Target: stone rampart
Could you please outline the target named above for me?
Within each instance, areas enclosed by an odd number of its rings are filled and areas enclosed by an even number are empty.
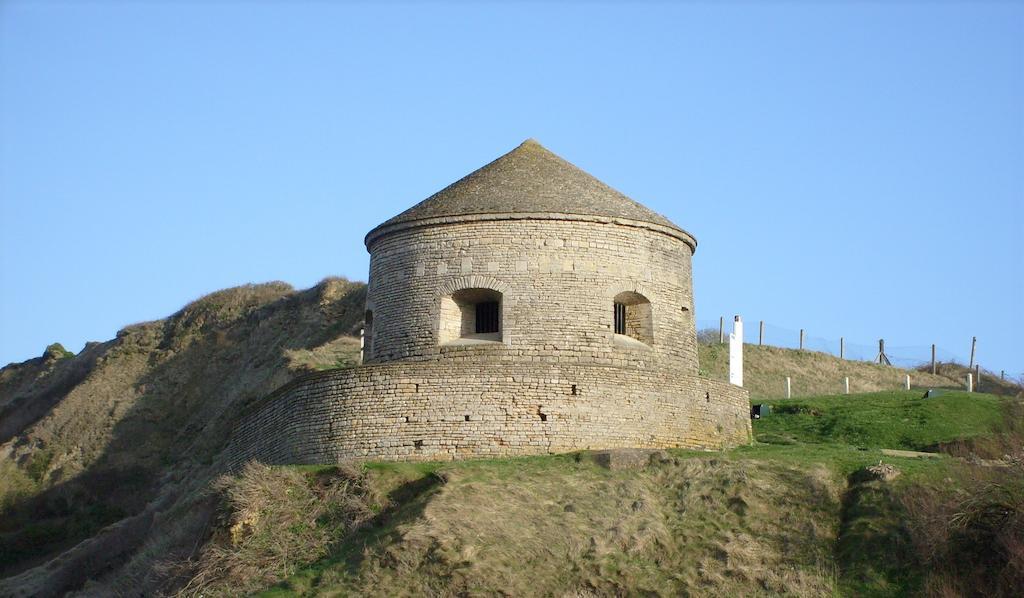
[[[519,364],[506,370],[498,366],[482,370],[479,364],[451,362],[415,363],[394,362],[318,373],[297,380],[245,409],[227,450],[228,464],[232,469],[252,459],[272,464],[303,464],[330,463],[348,459],[435,460],[526,455],[621,447],[718,449],[750,442],[748,391],[719,381],[656,370],[593,365]]]

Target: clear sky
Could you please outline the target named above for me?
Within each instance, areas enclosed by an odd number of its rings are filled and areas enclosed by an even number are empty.
[[[361,240],[369,229],[530,137],[695,234],[700,244],[694,262],[696,309],[700,321],[734,314],[831,338],[941,347],[965,357],[976,334],[982,366],[1019,375],[1024,369],[1024,9],[1021,3],[530,3],[361,3],[11,2],[0,3],[0,364],[35,357],[52,341],[78,352],[86,341],[111,339],[123,325],[166,316],[204,293],[244,283],[283,280],[303,289],[332,274],[365,281],[369,261]]]

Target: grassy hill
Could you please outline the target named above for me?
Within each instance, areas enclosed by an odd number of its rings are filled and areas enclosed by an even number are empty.
[[[920,392],[900,393],[902,371],[813,353],[747,346],[747,382],[758,401],[781,394],[781,377],[791,375],[797,400],[774,402],[777,415],[754,424],[761,443],[726,454],[668,452],[642,471],[608,471],[584,455],[446,464],[370,464],[353,468],[251,468],[239,477],[219,479],[218,456],[241,408],[302,372],[355,364],[365,285],[332,278],[301,292],[281,283],[249,285],[204,296],[166,319],[128,326],[109,341],[88,344],[77,356],[54,344],[41,357],[0,369],[0,595],[55,595],[78,589],[87,595],[145,594],[230,595],[265,589],[286,578],[273,592],[350,594],[495,593],[594,595],[652,593],[813,595],[930,587],[924,566],[945,563],[949,554],[933,554],[908,566],[917,577],[902,578],[872,562],[854,565],[847,548],[858,521],[900,528],[901,546],[931,529],[930,545],[947,547],[958,532],[923,526],[914,533],[902,501],[926,500],[906,489],[923,488],[937,479],[969,496],[987,496],[981,471],[1009,476],[1013,468],[978,466],[965,479],[960,459],[916,460],[884,455],[882,448],[939,450],[977,460],[1019,452],[1005,399],[958,393],[923,402]],[[892,487],[851,481],[866,465],[892,461],[904,472]],[[723,379],[727,366],[722,346],[701,346],[701,369]],[[962,372],[950,367],[941,377],[914,374],[914,385],[956,388]],[[888,393],[833,397],[844,374],[851,376],[854,391],[884,390]],[[853,515],[872,497],[879,497],[880,521]],[[957,502],[934,502],[915,511],[937,513]],[[980,565],[978,570],[995,571],[1000,562]],[[1018,386],[992,389],[1013,396]]]
[[[826,353],[744,344],[744,385],[751,393],[751,398],[779,398],[784,396],[784,378],[791,377],[792,396],[816,396],[843,393],[843,377],[850,377],[850,393],[903,389],[905,375],[910,374],[912,388],[963,389],[967,368],[958,364],[940,363],[935,376],[930,373],[930,367],[909,370],[862,361],[843,360]],[[728,344],[700,343],[698,353],[701,372],[711,377],[723,380],[728,380]],[[1022,388],[1012,381],[1001,381],[997,376],[983,371],[981,391],[1001,395],[1017,396]]]
[[[661,452],[640,469],[610,470],[599,466],[588,454],[450,463],[401,464],[371,463],[360,467],[251,467],[238,477],[221,481],[227,491],[221,529],[189,571],[194,595],[257,591],[279,577],[284,580],[264,591],[265,596],[524,595],[583,596],[634,595],[899,595],[985,589],[990,596],[1024,587],[1024,554],[1013,555],[1024,532],[1024,467],[1019,460],[992,467],[972,466],[946,455],[926,459],[886,454],[883,449],[914,450],[951,442],[1001,438],[998,450],[1020,451],[1020,403],[987,395],[954,393],[922,400],[919,393],[892,392],[771,402],[775,413],[755,423],[756,445],[724,453]],[[942,514],[949,509],[966,514],[968,539]],[[985,546],[1007,548],[984,566],[971,560]],[[1009,513],[997,529],[984,517],[999,508]],[[900,473],[887,481],[874,472],[881,463]],[[304,533],[316,548],[298,551]],[[274,563],[254,575],[250,563]],[[311,512],[306,502],[315,495],[320,506]]]
[[[110,341],[89,344],[78,356],[52,346],[43,357],[0,368],[0,578],[26,573],[16,584],[49,595],[80,585],[97,571],[122,564],[131,556],[142,558],[137,565],[142,572],[152,570],[153,560],[139,550],[153,537],[162,537],[169,546],[193,546],[212,509],[197,497],[216,474],[214,464],[242,404],[265,395],[297,375],[329,359],[344,366],[362,318],[366,285],[330,278],[310,290],[296,291],[284,283],[250,285],[216,292],[191,303],[166,319],[127,326]],[[160,526],[159,516],[183,505],[190,505],[174,534]],[[57,571],[37,567],[63,552],[64,558]]]

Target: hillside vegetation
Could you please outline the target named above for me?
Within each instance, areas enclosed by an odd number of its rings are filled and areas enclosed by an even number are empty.
[[[964,389],[967,367],[950,363],[938,364],[937,375],[930,374],[930,366],[909,370],[862,361],[842,360],[827,353],[744,344],[744,387],[750,391],[752,399],[784,397],[784,381],[787,376],[791,378],[792,396],[817,396],[843,393],[843,377],[850,378],[850,393],[858,393],[902,389],[905,375],[910,374],[912,388]],[[698,344],[699,365],[702,372],[713,378],[728,380],[728,345],[715,342]],[[1001,395],[1017,396],[1022,388],[1012,381],[1002,381],[996,376],[984,371],[981,387],[975,390]]]
[[[925,563],[951,570],[949,587],[975,582],[948,563],[990,558],[990,552],[965,553],[950,539],[971,529],[973,541],[1002,546],[993,529],[1017,529],[1006,519],[952,531],[939,525],[912,526],[903,501],[919,501],[913,509],[948,522],[963,512],[950,488],[986,506],[996,500],[983,473],[999,475],[1004,488],[1012,487],[1017,435],[1006,399],[954,393],[925,402],[918,391],[901,394],[902,372],[807,352],[747,347],[747,382],[758,401],[781,394],[780,378],[791,375],[798,395],[831,395],[848,371],[855,391],[883,390],[887,393],[834,397],[809,396],[775,403],[777,415],[754,424],[761,443],[728,454],[664,452],[646,469],[610,472],[583,455],[439,464],[352,464],[315,468],[270,468],[252,464],[236,477],[221,477],[220,455],[241,408],[304,372],[356,364],[366,286],[333,278],[302,292],[281,283],[249,285],[206,295],[163,320],[127,326],[110,341],[89,344],[77,355],[53,344],[38,358],[0,368],[0,595],[234,595],[264,590],[281,593],[609,595],[614,594],[827,594],[931,588],[948,582],[925,576]],[[853,559],[858,521],[895,529],[899,547],[930,546],[935,550],[910,549],[907,578],[876,562]],[[893,485],[851,481],[866,465],[892,462],[904,472]],[[727,366],[721,347],[701,347],[701,368],[724,379]],[[881,448],[940,450],[959,457],[924,461],[882,454]],[[976,568],[998,574],[983,583],[1005,583],[1007,555]],[[956,370],[938,380],[914,377],[915,385],[956,388]],[[939,489],[918,495],[898,489],[924,488],[939,479]],[[856,515],[861,504],[884,516],[877,520]]]
[[[754,423],[758,444],[726,453],[654,452],[647,467],[614,471],[599,466],[588,454],[450,463],[401,464],[369,463],[360,468],[251,466],[236,478],[221,480],[224,489],[275,488],[279,501],[246,497],[236,489],[226,494],[221,529],[235,531],[243,521],[250,528],[239,536],[220,531],[188,571],[190,593],[208,595],[264,588],[270,578],[248,572],[245,563],[267,562],[284,581],[266,590],[265,596],[526,595],[559,596],[664,595],[843,595],[970,594],[984,588],[987,595],[1011,595],[1024,584],[1024,554],[1019,552],[1024,531],[1024,467],[1018,458],[976,467],[946,456],[931,459],[887,454],[883,449],[918,449],[959,439],[966,442],[1005,435],[998,449],[1020,454],[1020,430],[1008,427],[1022,412],[1019,404],[992,396],[951,393],[935,399],[921,399],[918,393],[892,392],[772,402],[776,413]],[[335,511],[328,501],[311,514],[296,498],[343,485],[347,490]],[[299,534],[315,528],[315,550],[281,553],[280,547]],[[987,562],[970,561],[986,544],[997,548]],[[964,514],[965,528],[942,516],[945,509]],[[1005,514],[997,528],[986,517],[1001,508]]]
[[[146,542],[159,537],[164,551],[194,545],[212,510],[208,500],[199,499],[216,471],[215,463],[242,404],[267,394],[299,373],[331,361],[341,366],[351,362],[353,335],[361,324],[366,286],[330,278],[310,290],[296,291],[284,283],[249,285],[213,293],[187,305],[169,318],[125,327],[113,340],[89,344],[78,356],[51,346],[43,357],[0,369],[0,565],[0,577],[23,575],[0,583],[0,596],[13,586],[44,595],[79,586],[99,571],[137,559],[135,575],[150,575],[155,557],[144,550]],[[62,560],[47,568],[36,567],[63,552]]]

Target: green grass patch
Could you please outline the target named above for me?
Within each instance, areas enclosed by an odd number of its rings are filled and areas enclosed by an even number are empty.
[[[753,423],[755,438],[759,441],[777,444],[781,442],[822,443],[849,445],[857,447],[924,450],[937,444],[991,433],[1003,420],[1003,399],[990,395],[975,393],[950,392],[939,396],[925,399],[918,390],[757,401],[771,405],[772,414]]]

